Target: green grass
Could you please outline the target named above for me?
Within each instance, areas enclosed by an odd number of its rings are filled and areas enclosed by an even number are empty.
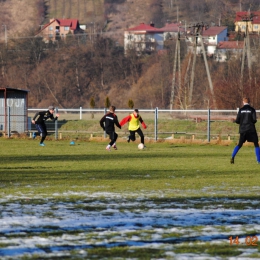
[[[104,150],[107,143],[101,142],[77,141],[75,146],[70,146],[68,141],[46,141],[46,147],[40,147],[37,140],[6,139],[2,138],[1,143],[0,182],[2,194],[24,193],[31,192],[48,196],[55,192],[63,193],[69,189],[77,192],[84,191],[95,192],[99,191],[108,192],[122,192],[132,194],[140,192],[161,192],[167,197],[200,196],[211,196],[215,191],[217,196],[234,196],[243,194],[247,196],[255,196],[254,188],[260,180],[259,167],[256,163],[254,148],[250,146],[244,146],[239,152],[233,165],[228,163],[234,146],[224,146],[207,144],[197,145],[162,143],[148,143],[146,150],[141,151],[137,150],[137,143],[118,143],[119,150],[110,152]]]
[[[70,146],[68,140],[58,141],[46,140],[46,147],[40,147],[38,140],[24,139],[7,139],[1,138],[0,163],[0,197],[7,200],[0,204],[3,208],[13,202],[21,207],[25,206],[24,215],[33,216],[34,212],[33,206],[51,204],[49,210],[43,213],[43,217],[54,218],[60,204],[65,205],[69,204],[71,212],[81,211],[90,214],[94,212],[102,212],[108,216],[115,213],[107,211],[106,203],[111,200],[104,194],[115,194],[119,197],[111,202],[120,213],[134,212],[146,212],[153,208],[166,208],[170,204],[172,209],[178,209],[182,204],[182,209],[194,208],[200,210],[207,209],[218,210],[220,198],[229,198],[221,201],[221,207],[225,209],[242,210],[250,208],[259,209],[260,203],[258,186],[260,181],[259,166],[256,162],[253,146],[244,146],[239,152],[233,166],[228,162],[234,145],[226,146],[208,144],[198,145],[163,143],[147,143],[147,149],[141,151],[137,150],[137,143],[118,142],[118,150],[109,152],[105,150],[106,142],[76,141],[76,146]],[[104,229],[86,231],[83,225],[67,231],[55,226],[42,226],[43,232],[35,231],[8,235],[9,239],[25,239],[36,236],[43,238],[54,237],[61,238],[64,233],[68,235],[83,236],[85,240],[83,249],[87,252],[89,259],[113,259],[117,258],[148,259],[158,259],[163,255],[165,259],[173,259],[170,253],[181,254],[189,253],[223,258],[239,256],[251,247],[244,245],[230,245],[227,237],[239,235],[242,242],[245,236],[254,236],[258,232],[248,223],[242,233],[237,234],[223,219],[223,226],[219,225],[214,226],[223,241],[218,243],[204,242],[200,241],[201,234],[205,234],[206,226],[200,226],[172,227],[167,225],[162,233],[162,225],[153,224],[153,229],[130,230],[122,234],[118,230],[108,232]],[[165,242],[159,239],[158,244],[162,243],[158,248],[138,247],[121,246],[117,246],[118,241],[130,241],[135,237],[139,237],[144,243],[152,241],[159,233],[162,239],[170,239],[167,249],[161,247]],[[81,259],[80,249],[71,247],[70,257],[61,259]],[[142,195],[142,201],[137,208],[124,205],[123,201],[135,204]],[[260,246],[258,241],[257,249],[248,256],[259,258],[259,250]],[[243,225],[243,219],[233,220],[233,225]],[[47,252],[49,246],[39,243],[38,247]],[[5,248],[13,244],[0,243],[0,248]],[[94,197],[86,198],[86,194],[101,194]],[[38,259],[36,255],[22,258],[25,259]],[[246,199],[242,205],[235,199]],[[195,199],[197,203],[191,205],[190,201]],[[16,212],[9,211],[10,216]]]

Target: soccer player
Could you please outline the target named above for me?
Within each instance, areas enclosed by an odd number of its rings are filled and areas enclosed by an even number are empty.
[[[258,140],[258,136],[256,131],[255,124],[257,122],[256,113],[255,109],[251,106],[249,105],[250,101],[249,98],[245,97],[244,99],[243,97],[243,107],[239,109],[235,122],[240,125],[239,130],[240,136],[238,145],[234,148],[230,162],[234,165],[234,159],[237,153],[242,146],[245,141],[252,142],[254,143],[257,163],[260,164],[260,153]]]
[[[110,106],[109,111],[107,114],[102,117],[100,121],[100,125],[103,129],[108,134],[110,139],[110,143],[106,146],[106,150],[109,151],[112,146],[115,150],[117,150],[116,141],[118,137],[118,135],[115,131],[115,125],[119,128],[121,129],[121,127],[118,121],[118,119],[115,113],[116,107],[114,106]]]
[[[32,123],[35,124],[36,129],[38,130],[38,133],[41,137],[40,146],[45,146],[44,141],[48,133],[47,134],[47,130],[45,122],[46,120],[50,119],[53,121],[57,120],[59,116],[57,113],[55,119],[53,115],[54,113],[54,108],[53,106],[49,106],[47,111],[43,111],[39,112],[36,113],[32,120]],[[37,134],[34,131],[33,136],[33,138],[35,138]]]
[[[135,135],[136,131],[137,132],[141,139],[141,143],[145,144],[144,143],[144,135],[139,125],[139,121],[140,122],[145,130],[147,127],[142,118],[139,114],[139,110],[135,108],[134,112],[121,120],[120,125],[122,126],[128,122],[128,129],[130,133],[127,142],[130,142],[130,140],[134,141],[136,140]]]

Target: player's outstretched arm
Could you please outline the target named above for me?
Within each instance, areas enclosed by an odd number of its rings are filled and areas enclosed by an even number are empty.
[[[131,116],[130,115],[124,118],[120,121],[120,125],[122,126],[131,120]]]

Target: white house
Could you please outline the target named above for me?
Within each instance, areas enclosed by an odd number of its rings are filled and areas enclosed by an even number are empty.
[[[219,26],[216,26],[212,27],[208,27],[210,28],[203,27],[200,34],[203,40],[204,45],[206,53],[210,56],[213,55],[216,49],[217,44],[221,41],[228,41],[227,27]],[[201,43],[201,41],[199,37],[196,38],[196,35],[192,32],[191,32],[187,34],[188,43],[189,42],[190,43],[188,49],[192,50],[196,39],[197,41],[197,46],[196,53],[199,54],[202,52]]]
[[[200,39],[191,31],[186,29],[181,23],[168,23],[162,28],[155,28],[153,24],[146,24],[142,23],[135,27],[125,30],[124,35],[124,47],[126,52],[130,49],[134,49],[138,52],[145,52],[147,53],[155,51],[159,51],[163,49],[164,45],[164,41],[170,38],[177,38],[178,33],[185,34],[190,50],[193,50],[194,46],[194,41],[197,40],[197,46],[196,53],[200,54],[202,50],[201,45]],[[204,25],[201,30],[201,34],[207,55],[211,56],[214,55],[217,46],[219,42],[228,41],[227,26],[217,26],[206,28]]]
[[[162,28],[159,29],[163,31],[164,40],[166,40],[170,38],[172,38],[176,39],[178,37],[178,33],[183,34],[186,30],[186,28],[181,24],[183,23],[166,23],[166,25]]]
[[[234,57],[236,58],[242,55],[243,50],[244,46],[244,41],[222,41],[224,42],[219,42],[216,49],[214,54],[214,58],[215,60],[220,62],[224,62]]]
[[[213,55],[219,42],[228,41],[228,38],[227,27],[221,26],[215,26],[207,29],[202,32],[202,36],[205,46],[205,47],[207,50],[207,55]]]
[[[141,24],[135,27],[125,30],[124,35],[124,45],[125,51],[129,50],[134,48],[137,52],[151,52],[161,50],[163,49],[164,41],[163,31],[161,29],[155,28],[153,24],[148,25],[148,24],[141,23]]]

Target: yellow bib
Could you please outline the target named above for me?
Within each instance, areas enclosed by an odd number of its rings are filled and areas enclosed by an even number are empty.
[[[138,115],[137,119],[134,115],[134,114],[129,115],[131,116],[131,119],[129,123],[129,130],[134,131],[138,129],[139,127],[139,120],[140,116]]]

